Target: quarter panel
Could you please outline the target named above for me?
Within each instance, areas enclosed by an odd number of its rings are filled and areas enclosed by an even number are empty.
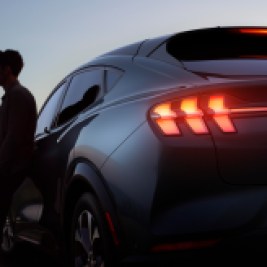
[[[114,107],[107,108],[100,110],[93,120],[82,128],[75,143],[75,158],[82,158],[89,159],[99,170],[111,153],[133,133],[142,123],[145,119],[145,116],[141,114],[144,110],[144,106],[142,107],[136,103],[133,103],[128,105],[121,104]],[[137,112],[139,106],[140,108],[139,112]],[[93,115],[85,115],[85,117]]]
[[[147,246],[149,241],[151,208],[153,203],[154,194],[156,189],[157,181],[157,175],[158,163],[161,147],[159,142],[152,132],[148,124],[145,122],[115,151],[112,154],[101,169],[101,171],[107,182],[109,188],[114,198],[122,225],[124,229],[128,240],[132,241],[134,246]]]

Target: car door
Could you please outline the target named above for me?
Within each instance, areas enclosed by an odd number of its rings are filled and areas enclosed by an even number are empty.
[[[54,100],[51,98],[45,106],[39,117],[38,124],[36,142],[37,146],[34,163],[34,178],[43,195],[44,203],[45,218],[49,219],[49,224],[59,223],[59,217],[61,205],[61,191],[68,163],[72,156],[74,145],[82,124],[76,123],[80,113],[86,109],[95,105],[102,92],[103,76],[104,71],[100,68],[95,69],[89,69],[74,73],[58,88],[54,94]],[[46,119],[46,123],[42,122],[46,109],[50,117]],[[49,105],[52,101],[57,102],[53,112]]]
[[[67,79],[58,85],[46,102],[40,112],[38,118],[36,131],[35,142],[36,146],[34,156],[32,175],[32,179],[34,183],[41,193],[43,201],[42,206],[43,211],[44,201],[46,202],[45,205],[53,206],[51,205],[55,200],[57,185],[53,170],[56,170],[58,153],[57,145],[56,140],[60,134],[63,130],[63,128],[58,128],[54,127],[56,116],[65,93],[69,80]]]

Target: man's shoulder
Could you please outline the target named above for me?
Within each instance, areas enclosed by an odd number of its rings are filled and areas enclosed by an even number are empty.
[[[10,92],[9,97],[14,100],[11,101],[20,102],[24,102],[29,104],[30,102],[34,104],[35,104],[35,99],[33,95],[30,90],[26,87],[19,83],[15,85]]]
[[[33,96],[30,90],[26,87],[19,83],[15,85],[11,92],[13,95],[20,96],[24,96],[22,95],[28,96],[26,95],[33,97]]]
[[[29,91],[29,89],[23,85],[19,83],[16,83],[14,87],[13,86],[12,91],[17,91],[15,92],[19,91],[23,91],[21,92],[25,91]]]

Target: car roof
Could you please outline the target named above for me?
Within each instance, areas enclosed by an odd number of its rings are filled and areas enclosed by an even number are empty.
[[[184,58],[188,58],[186,53],[189,53],[189,59],[193,51],[201,51],[204,45],[212,43],[219,36],[230,34],[234,34],[238,35],[247,34],[263,36],[267,41],[267,27],[257,26],[216,26],[218,27],[202,28],[194,29],[168,34],[161,36],[153,38],[143,40],[127,45],[118,48],[98,56],[97,57],[74,70],[72,73],[78,70],[92,65],[97,64],[97,62],[104,62],[104,58],[116,56],[129,56],[127,57],[143,56],[145,57],[150,55],[154,51],[164,43],[171,44],[167,49],[172,50],[172,48],[178,44],[182,44],[182,48],[179,47],[178,54],[176,51],[174,54],[176,59],[183,61]],[[208,49],[212,49],[212,45],[210,45]]]
[[[188,38],[189,35],[191,39],[192,38],[196,38],[202,36],[207,39],[204,41],[209,41],[218,36],[219,35],[223,35],[228,33],[239,34],[245,33],[262,35],[265,34],[267,38],[267,27],[257,26],[216,26],[218,27],[203,28],[188,30],[165,35],[149,39],[147,39],[131,44],[127,45],[111,51],[100,56],[119,55],[125,55],[134,56],[138,54],[140,56],[146,56],[149,54],[163,43],[169,40],[179,37],[180,40]]]

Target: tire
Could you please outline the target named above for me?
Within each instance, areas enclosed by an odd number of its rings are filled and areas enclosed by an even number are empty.
[[[115,259],[114,248],[109,231],[108,230],[107,225],[103,211],[96,198],[91,193],[84,193],[77,202],[75,206],[72,218],[72,222],[70,240],[70,261],[72,267],[79,267],[83,266],[94,267],[108,267],[115,266]]]
[[[13,252],[15,247],[14,233],[13,224],[11,219],[9,215],[6,218],[6,220],[2,230],[3,236],[2,235],[1,251],[5,254],[9,254]]]

